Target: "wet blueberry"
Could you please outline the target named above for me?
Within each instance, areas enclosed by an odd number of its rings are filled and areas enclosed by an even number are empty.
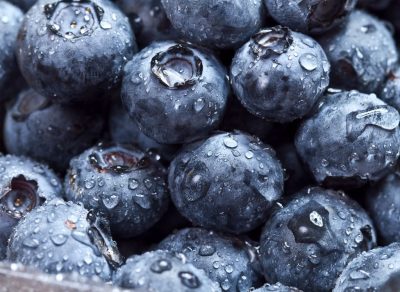
[[[156,251],[152,252],[148,252],[142,255],[134,256],[128,259],[125,265],[118,270],[114,278],[114,284],[126,288],[142,289],[145,291],[172,291],[215,292],[220,291],[217,284],[211,281],[206,275],[204,271],[196,268],[191,264],[187,263],[185,257],[181,254],[177,254],[164,251]]]
[[[237,47],[249,39],[253,34],[259,30],[263,23],[265,12],[262,0],[243,1],[241,0],[219,1],[209,0],[161,0],[167,15],[173,26],[186,40],[208,47],[224,49],[228,48]]]
[[[169,170],[169,186],[174,203],[180,213],[196,225],[216,230],[239,234],[252,230],[264,223],[275,201],[281,197],[283,190],[283,172],[273,150],[256,138],[240,132],[216,134],[205,140],[193,144],[182,151],[173,161]]]
[[[31,87],[39,93],[58,102],[68,103],[80,101],[87,101],[100,96],[105,91],[118,85],[122,74],[124,64],[131,58],[136,46],[134,36],[127,18],[112,2],[105,0],[76,1],[72,0],[44,0],[33,6],[26,15],[18,37],[17,48],[17,56],[21,72]]]
[[[76,272],[83,276],[97,276],[106,281],[111,280],[112,270],[123,264],[115,244],[109,234],[108,221],[92,212],[88,212],[82,206],[56,199],[42,206],[35,209],[22,219],[11,236],[8,248],[7,260],[35,267],[47,273],[55,274]]]
[[[100,139],[105,125],[103,117],[99,109],[93,109],[80,106],[65,106],[52,103],[51,99],[44,97],[32,90],[22,91],[13,106],[7,110],[6,119],[4,129],[5,145],[8,152],[17,155],[23,155],[28,156],[36,160],[45,162],[54,168],[64,172],[67,168],[71,159],[94,144]]]
[[[317,34],[323,33],[337,26],[341,23],[345,21],[348,15],[354,8],[358,0],[308,0],[304,1],[288,0],[263,0],[268,9],[269,14],[280,24],[287,26],[296,31],[300,31],[304,33]]]
[[[269,219],[262,234],[260,244],[261,260],[267,281],[271,283],[280,282],[286,285],[297,287],[305,291],[328,291],[333,288],[337,278],[352,258],[357,255],[374,247],[376,243],[375,232],[371,221],[365,211],[356,203],[342,193],[332,191],[319,188],[310,188],[300,192]]]
[[[109,220],[112,233],[118,237],[127,238],[139,235],[155,224],[162,216],[167,209],[169,198],[166,182],[166,172],[162,165],[134,146],[108,145],[99,144],[71,160],[70,167],[65,179],[65,190],[67,199],[76,202],[81,202],[87,209],[102,212]]]
[[[323,99],[314,113],[304,121],[298,131],[295,142],[297,150],[301,158],[308,166],[318,183],[334,187],[357,187],[371,181],[377,181],[388,173],[399,157],[400,135],[399,128],[400,116],[396,109],[388,105],[373,94],[363,94],[356,91],[344,92],[338,92],[332,91]]]
[[[0,93],[0,101],[6,100],[7,96],[4,91],[10,86],[9,82],[13,80],[17,75],[17,68],[16,61],[14,53],[15,50],[18,32],[22,22],[23,14],[21,10],[5,1],[0,1]]]
[[[398,55],[395,43],[392,35],[385,23],[364,11],[357,10],[350,14],[347,22],[341,27],[320,37],[318,41],[324,49],[333,69],[331,72],[331,86],[343,89],[350,90],[356,89],[364,93],[378,92],[386,77],[394,67],[398,59]]]
[[[308,113],[317,100],[325,90],[329,83],[329,77],[330,65],[324,52],[317,42],[305,35],[294,32],[285,27],[278,26],[262,30],[253,36],[236,54],[232,62],[230,76],[233,90],[243,105],[254,115],[274,122],[289,122],[301,118]]]
[[[221,234],[199,228],[187,228],[170,235],[157,246],[157,249],[166,250],[184,254],[189,263],[193,264],[196,268],[204,270],[210,279],[218,283],[223,291],[244,291],[248,292],[250,288],[259,286],[262,282],[262,277],[256,270],[259,264],[257,251],[251,242],[247,242],[235,237]]]
[[[338,279],[332,292],[363,291],[372,291],[393,292],[398,291],[400,282],[400,243],[395,243],[388,246],[377,248],[367,252],[363,253],[351,261]]]
[[[126,65],[125,69],[122,92],[122,100],[131,117],[135,119],[144,134],[160,143],[169,144],[177,144],[191,141],[203,137],[216,128],[221,120],[225,110],[229,91],[229,85],[226,75],[226,70],[211,53],[187,44],[182,44],[169,41],[165,42],[156,42],[146,48],[139,53]]]
[[[12,230],[21,218],[26,214],[42,204],[47,200],[62,196],[62,185],[58,177],[46,166],[26,158],[9,155],[5,156],[0,156],[0,258],[5,257],[5,249]]]

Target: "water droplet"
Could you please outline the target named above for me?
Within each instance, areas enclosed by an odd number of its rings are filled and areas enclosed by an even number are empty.
[[[51,240],[54,244],[58,246],[62,245],[67,241],[68,237],[67,235],[63,234],[59,234],[51,236]]]
[[[323,221],[321,216],[318,212],[314,211],[310,213],[310,221],[315,225],[319,227],[323,227]]]
[[[39,240],[31,238],[27,238],[23,241],[23,245],[30,248],[37,248],[39,245]]]
[[[108,196],[104,197],[102,201],[103,201],[104,206],[108,209],[112,209],[116,207],[118,205],[119,201],[119,196],[115,194],[110,195],[112,196]]]
[[[129,189],[134,190],[138,188],[139,184],[139,183],[136,179],[130,178],[128,183],[128,187]]]
[[[318,61],[315,55],[308,53],[301,55],[299,59],[299,63],[301,66],[303,68],[308,71],[312,71],[316,69],[318,66]]]
[[[151,203],[149,199],[144,194],[140,193],[133,196],[133,201],[137,204],[144,209],[150,209],[151,207]]]
[[[150,270],[156,273],[162,273],[166,271],[168,271],[172,269],[172,265],[171,262],[165,259],[162,259],[155,262],[150,266]]]
[[[225,291],[229,290],[231,286],[230,281],[227,279],[225,279],[221,284],[221,288]]]
[[[238,145],[237,141],[236,141],[231,137],[229,136],[225,138],[223,142],[226,147],[231,148],[236,148]]]
[[[234,269],[232,265],[228,265],[225,267],[225,271],[229,274],[232,273]]]
[[[95,181],[91,179],[92,180],[87,180],[85,183],[85,188],[88,189],[92,189],[95,185]]]
[[[199,255],[204,256],[210,256],[214,254],[216,250],[214,246],[210,245],[201,245],[199,251]]]
[[[365,110],[354,111],[347,115],[346,120],[346,126],[347,136],[350,141],[354,141],[364,132],[365,128],[369,125],[373,125],[385,130],[393,130],[399,126],[400,116],[398,112],[391,106],[382,105],[380,106],[374,106],[369,108]]]
[[[352,271],[350,274],[350,278],[353,280],[366,279],[370,277],[369,273],[363,270],[355,270],[357,271]]]
[[[201,284],[197,276],[190,272],[180,272],[178,275],[180,278],[183,285],[189,288],[194,289],[200,287]]]
[[[252,159],[254,157],[254,153],[250,150],[245,153],[245,157],[248,159]]]
[[[101,28],[105,29],[106,30],[111,29],[112,27],[112,26],[109,22],[103,21],[101,21],[100,24]]]
[[[201,98],[197,99],[194,103],[194,109],[196,112],[200,112],[204,107],[205,106],[205,102],[203,98]]]

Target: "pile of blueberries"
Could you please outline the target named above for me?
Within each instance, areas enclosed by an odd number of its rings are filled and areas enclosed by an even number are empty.
[[[398,44],[400,40],[400,0],[8,0],[0,0],[0,127],[0,228],[0,259],[10,263],[19,263],[48,274],[67,275],[74,274],[89,279],[101,279],[107,285],[141,291],[211,291],[268,292],[323,291],[346,292],[400,291],[400,168],[397,161],[400,155],[400,73]]]

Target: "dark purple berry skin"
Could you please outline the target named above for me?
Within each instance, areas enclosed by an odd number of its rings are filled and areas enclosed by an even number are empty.
[[[160,0],[173,27],[180,35],[183,39],[209,48],[222,49],[236,48],[248,40],[263,25],[266,12],[262,0],[243,1],[239,0],[222,1],[206,0]]]
[[[65,103],[80,103],[85,102],[96,103],[98,98],[105,92],[119,86],[122,75],[123,67],[136,50],[135,38],[127,18],[117,6],[110,1],[106,0],[73,1],[65,0],[40,0],[26,14],[18,36],[16,52],[20,70],[28,83],[34,90],[56,102]]]
[[[114,277],[113,284],[125,288],[130,288],[147,291],[168,291],[197,292],[216,292],[220,291],[218,285],[207,277],[205,271],[196,268],[191,264],[187,262],[183,254],[179,254],[160,250],[130,257],[126,262],[117,272]]]
[[[378,181],[391,171],[399,156],[400,136],[399,124],[400,116],[397,110],[378,98],[373,94],[364,94],[357,91],[335,91],[327,93],[313,113],[303,121],[296,135],[295,142],[296,148],[301,158],[309,168],[317,182],[326,186],[338,188],[356,188],[371,182]]]
[[[178,231],[164,239],[156,248],[184,254],[188,261],[196,267],[205,271],[210,279],[218,283],[223,291],[239,291],[247,292],[252,287],[256,287],[263,283],[261,275],[257,271],[259,265],[257,253],[256,249],[250,241],[245,241],[236,237],[199,228],[187,228]]]
[[[31,89],[21,92],[16,101],[7,111],[4,129],[4,133],[5,145],[8,152],[17,155],[21,155],[28,156],[36,160],[45,162],[55,169],[63,172],[68,168],[69,162],[72,158],[96,143],[102,137],[105,123],[101,108],[87,108],[80,106],[65,106],[52,103],[51,100],[42,96]]]
[[[254,115],[272,122],[287,123],[303,117],[308,113],[323,93],[329,84],[329,78],[330,66],[326,54],[318,43],[310,37],[281,26],[262,29],[237,51],[232,61],[230,72],[230,78],[233,90],[235,94],[246,109]]]
[[[187,218],[194,224],[202,227],[224,232],[238,234],[247,232],[256,228],[265,222],[276,200],[281,197],[283,190],[283,171],[280,163],[277,159],[273,150],[258,139],[241,132],[226,133],[222,132],[214,135],[207,139],[194,143],[183,149],[181,153],[173,160],[169,169],[169,187],[173,201],[179,212]]]
[[[65,190],[67,199],[76,202],[81,202],[88,210],[92,209],[102,213],[109,219],[112,233],[117,237],[126,238],[133,237],[141,234],[157,223],[167,209],[169,201],[169,196],[166,183],[166,171],[160,163],[151,158],[148,154],[133,146],[111,145],[100,144],[87,150],[71,160],[69,169],[65,179]]]
[[[393,70],[399,58],[397,48],[391,32],[383,21],[364,11],[359,10],[355,10],[344,24],[337,29],[325,34],[318,38],[318,40],[325,52],[333,69],[331,72],[331,87],[347,90],[358,90],[364,93],[378,93],[390,72]]]
[[[211,52],[192,45],[170,41],[153,43],[134,56],[132,60],[128,62],[124,69],[124,77],[122,87],[122,101],[129,114],[137,123],[142,132],[149,137],[162,144],[177,144],[188,143],[207,136],[219,126],[225,111],[230,88],[225,67],[217,60]]]
[[[362,291],[372,291],[397,292],[400,286],[400,244],[397,242],[390,245],[373,249],[368,252],[362,254],[355,258],[349,263],[340,276],[337,281],[333,292]]]
[[[92,211],[88,211],[81,206],[71,202],[67,203],[59,199],[55,199],[35,209],[22,219],[11,236],[7,254],[7,260],[35,267],[49,274],[68,273],[78,273],[83,276],[90,277],[96,276],[105,281],[111,280],[113,270],[119,267],[122,263],[122,259],[119,254],[115,243],[111,238],[109,231],[108,221]]]
[[[372,221],[364,210],[355,202],[341,192],[337,192],[320,188],[308,188],[298,193],[269,219],[261,236],[260,245],[261,261],[267,282],[271,283],[280,282],[285,285],[297,287],[305,291],[330,291],[334,286],[337,279],[350,260],[359,254],[376,246],[376,236]]]
[[[268,10],[270,15],[279,23],[297,31],[308,34],[322,34],[336,27],[346,21],[348,15],[352,12],[358,0],[307,0],[303,1],[291,0],[263,0]]]

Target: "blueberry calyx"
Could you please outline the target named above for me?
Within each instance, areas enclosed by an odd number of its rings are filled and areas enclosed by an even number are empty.
[[[106,29],[112,28],[109,23],[103,21],[104,11],[101,7],[89,0],[78,1],[76,0],[63,0],[58,2],[48,4],[44,6],[44,14],[49,21],[47,26],[50,31],[55,34],[66,39],[77,39],[82,37],[91,35],[95,29],[99,27]]]
[[[105,150],[96,151],[89,155],[89,160],[92,166],[94,166],[100,173],[107,172],[112,172],[120,174],[123,173],[128,173],[134,170],[145,168],[149,165],[148,158],[144,157],[136,157],[133,153],[129,153],[120,149],[114,148],[109,148]]]
[[[37,193],[38,185],[36,181],[32,180],[28,180],[22,175],[20,175],[11,179],[10,190],[3,195],[0,199],[1,208],[5,210],[7,214],[13,218],[18,219],[41,203],[40,198]]]
[[[153,73],[161,83],[171,89],[187,88],[193,86],[202,75],[203,71],[203,64],[199,57],[198,58],[190,48],[180,44],[178,45],[172,46],[167,50],[163,52],[160,52],[154,56],[151,62],[151,68]]]
[[[276,54],[280,55],[286,52],[293,42],[293,38],[290,33],[290,30],[286,27],[278,26],[273,27],[262,30],[256,34],[252,37],[253,41],[251,45],[252,52],[259,58],[262,57],[268,57],[272,54]]]

